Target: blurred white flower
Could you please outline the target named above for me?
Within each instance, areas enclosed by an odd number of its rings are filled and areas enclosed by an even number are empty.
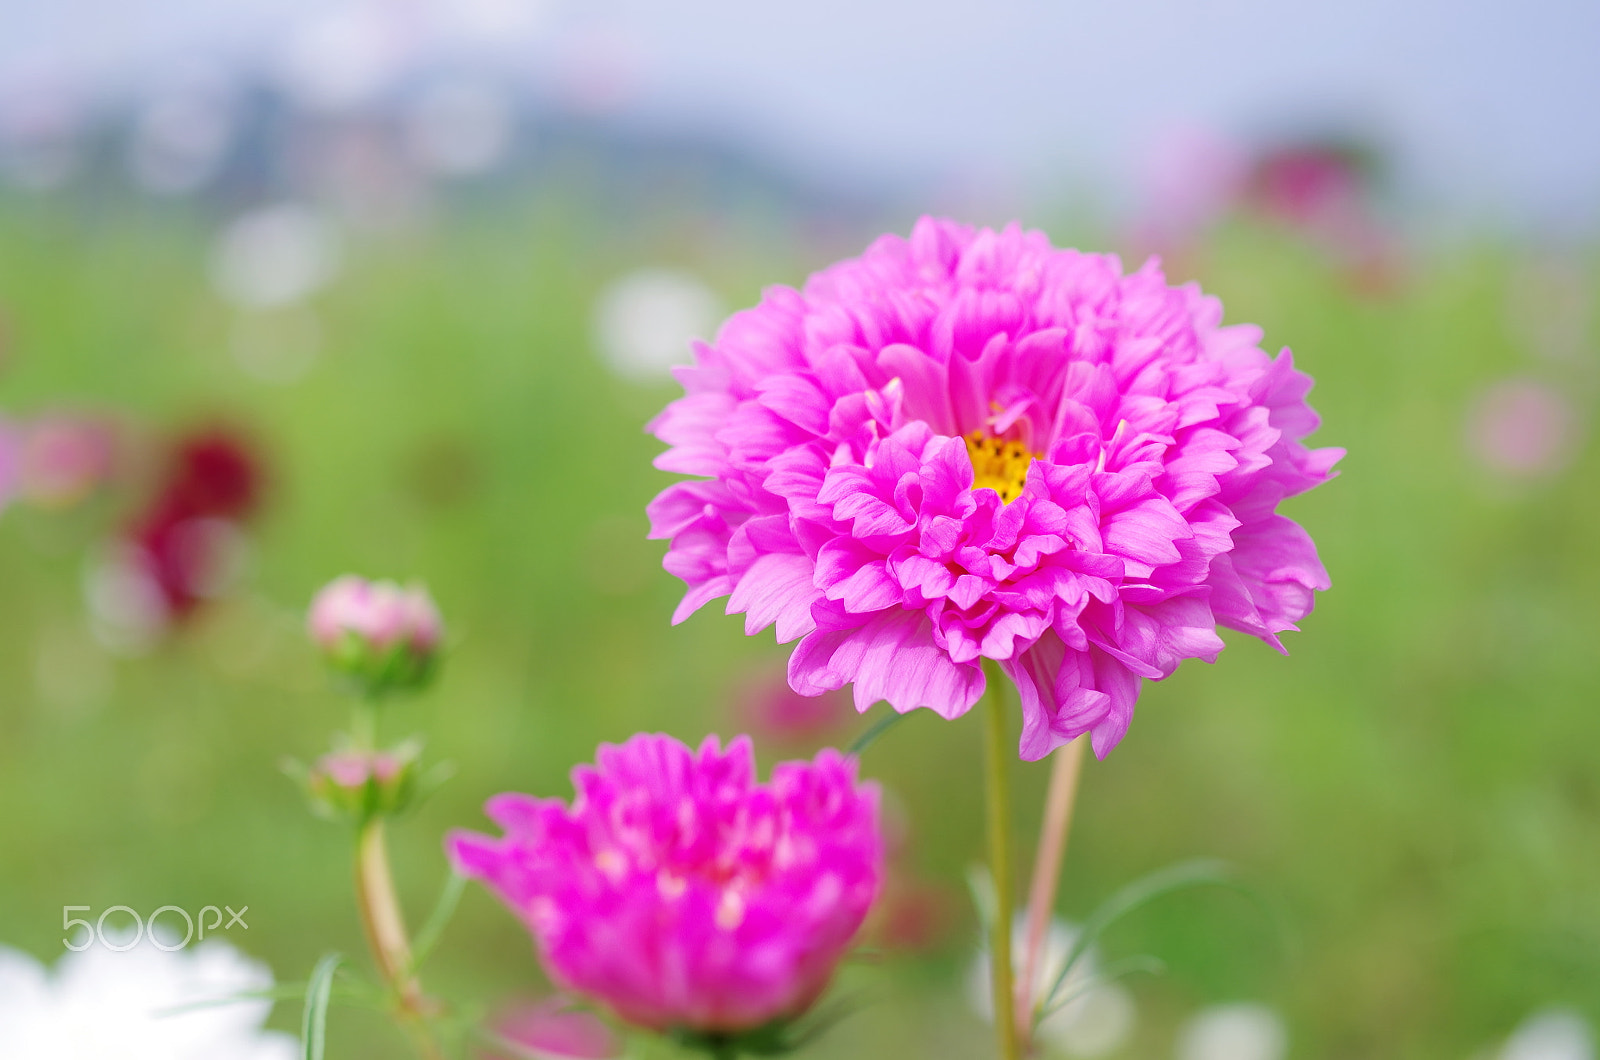
[[[1054,997],[1058,999],[1073,998],[1041,1021],[1037,1033],[1038,1042],[1049,1052],[1087,1060],[1115,1052],[1127,1042],[1135,1026],[1136,1008],[1130,992],[1116,983],[1094,985],[1099,972],[1097,953],[1092,946],[1076,962]],[[1037,1004],[1049,992],[1060,974],[1078,933],[1076,927],[1054,918],[1046,936],[1043,956],[1035,975],[1032,994]],[[984,946],[975,959],[968,978],[969,1001],[984,1020],[993,1021],[990,957]],[[1015,973],[1021,976],[1027,932],[1026,917],[1019,914],[1013,921],[1012,950]]]
[[[159,639],[168,626],[170,615],[163,593],[143,551],[127,544],[115,544],[89,555],[85,562],[83,585],[93,635],[102,646],[118,654],[135,655],[148,651]]]
[[[1594,1060],[1596,1053],[1592,1031],[1586,1020],[1575,1012],[1563,1009],[1549,1009],[1530,1016],[1514,1032],[1497,1055],[1497,1060]]]
[[[1487,470],[1511,478],[1537,478],[1560,472],[1572,455],[1578,440],[1578,417],[1569,398],[1556,388],[1536,380],[1515,378],[1498,381],[1485,388],[1470,407],[1466,427],[1467,441],[1470,451]]]
[[[1176,1050],[1177,1060],[1280,1060],[1287,1055],[1288,1035],[1284,1022],[1272,1008],[1258,1003],[1231,1003],[1205,1008],[1185,1023],[1179,1032]]]
[[[170,1011],[186,1004],[270,988],[274,980],[266,965],[248,958],[220,940],[209,940],[191,949],[164,951],[146,937],[138,946],[119,952],[98,944],[62,956],[50,970],[25,953],[0,946],[0,1055],[9,1060],[270,1060],[290,1060],[297,1055],[296,1043],[290,1035],[260,1030],[272,1002],[252,1000],[179,1012]]]
[[[515,120],[515,104],[506,91],[486,82],[468,80],[435,82],[418,97],[408,113],[406,123],[406,147],[413,160],[426,171],[444,176],[466,176],[482,173],[496,166],[504,157],[511,141]]]
[[[620,377],[644,383],[668,378],[670,367],[692,363],[690,341],[711,338],[724,310],[715,293],[693,275],[676,269],[648,268],[626,274],[607,287],[597,300],[594,317],[596,340],[606,364]]]
[[[217,91],[183,90],[160,95],[147,102],[136,117],[129,146],[128,164],[135,181],[145,190],[155,194],[170,195],[192,192],[210,182],[219,172],[232,138],[234,119],[230,102]]]
[[[285,203],[256,209],[233,220],[219,236],[212,261],[212,282],[220,294],[242,309],[266,309],[296,303],[320,290],[336,275],[339,264],[338,242],[331,226],[314,210],[298,203]]]

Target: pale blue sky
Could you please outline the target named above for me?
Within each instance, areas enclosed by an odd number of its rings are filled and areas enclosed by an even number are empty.
[[[1581,215],[1593,224],[1600,202],[1600,3],[1595,0],[1354,0],[1317,4],[1264,0],[1120,0],[1098,3],[1033,0],[811,0],[801,4],[738,0],[498,0],[371,0],[344,8],[381,12],[407,27],[412,58],[439,47],[493,51],[500,68],[548,84],[598,68],[616,74],[622,110],[644,120],[729,132],[794,165],[833,175],[989,180],[1034,190],[1065,174],[1091,178],[1113,198],[1132,181],[1150,145],[1176,126],[1206,126],[1248,134],[1310,117],[1354,121],[1393,145],[1417,199],[1550,225]],[[324,0],[0,0],[0,86],[22,70],[50,70],[119,92],[182,55],[212,52],[271,63],[306,22],[340,6]],[[468,9],[475,26],[515,28],[462,35],[441,12]]]

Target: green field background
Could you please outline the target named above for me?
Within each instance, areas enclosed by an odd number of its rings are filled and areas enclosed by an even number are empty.
[[[738,690],[781,669],[786,652],[712,606],[678,628],[668,624],[680,584],[659,569],[663,544],[645,540],[644,504],[672,479],[649,465],[659,446],[641,427],[676,391],[615,381],[594,354],[590,306],[608,280],[641,264],[691,268],[737,307],[867,242],[866,227],[802,239],[763,217],[612,219],[574,193],[463,208],[447,225],[350,236],[343,276],[314,302],[327,335],[314,370],[290,387],[248,378],[226,353],[231,313],[206,284],[209,225],[197,211],[143,207],[93,212],[0,199],[0,303],[11,339],[0,383],[0,415],[22,416],[60,408],[111,410],[151,431],[227,419],[257,439],[271,476],[243,591],[146,656],[106,657],[85,631],[84,555],[130,503],[115,495],[87,511],[52,514],[16,507],[0,515],[0,940],[51,960],[61,952],[60,907],[249,905],[249,933],[228,936],[288,980],[303,979],[322,951],[363,952],[350,892],[348,833],[311,817],[278,763],[320,754],[347,711],[304,645],[300,615],[316,587],[344,571],[426,580],[446,614],[452,647],[437,686],[388,712],[385,735],[427,734],[429,758],[454,761],[457,775],[392,835],[400,888],[415,920],[428,908],[446,872],[440,840],[450,827],[483,825],[481,802],[502,789],[566,796],[569,766],[638,730],[733,735]],[[1215,667],[1192,662],[1144,693],[1130,735],[1107,761],[1088,765],[1059,908],[1073,919],[1135,876],[1191,856],[1222,857],[1275,909],[1282,928],[1227,891],[1185,893],[1140,911],[1103,940],[1106,957],[1153,953],[1167,973],[1130,981],[1140,1016],[1126,1057],[1170,1057],[1176,1025],[1206,1003],[1260,999],[1286,1014],[1295,1058],[1467,1058],[1552,1003],[1600,1018],[1600,469],[1588,442],[1558,477],[1514,486],[1487,476],[1463,443],[1468,407],[1487,382],[1528,373],[1558,385],[1587,419],[1597,383],[1592,331],[1585,360],[1540,361],[1507,302],[1532,252],[1507,240],[1454,238],[1414,251],[1387,292],[1366,291],[1291,235],[1233,223],[1173,268],[1223,298],[1229,322],[1256,321],[1314,377],[1321,443],[1348,447],[1340,478],[1285,507],[1315,535],[1334,583],[1283,656],[1235,634]],[[976,932],[961,881],[983,850],[977,716],[946,723],[923,711],[865,752],[863,770],[883,783],[908,833],[905,867],[950,895],[950,923],[930,952],[849,968],[844,981],[869,1003],[815,1048],[815,1056],[971,1058],[990,1048],[961,991]],[[425,974],[441,996],[489,1003],[546,989],[526,934],[485,892],[473,887]],[[335,1010],[331,1056],[356,1060],[402,1055],[402,1041],[373,1013]],[[1047,766],[1016,764],[1018,846],[1030,850]],[[64,698],[40,668],[81,657],[89,691]],[[1106,242],[1090,225],[1046,225],[1058,243]],[[272,1025],[292,1028],[298,1009],[283,1004]]]

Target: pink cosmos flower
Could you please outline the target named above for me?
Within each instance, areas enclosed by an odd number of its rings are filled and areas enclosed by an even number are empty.
[[[1515,378],[1494,382],[1479,394],[1470,409],[1467,424],[1467,445],[1484,468],[1510,478],[1536,479],[1561,471],[1572,458],[1579,439],[1578,417],[1571,401],[1561,390],[1533,379]]]
[[[723,749],[709,736],[696,752],[669,736],[640,734],[621,745],[600,745],[596,765],[573,770],[574,803],[507,793],[490,799],[486,812],[506,831],[503,838],[456,832],[447,843],[457,871],[484,881],[522,918],[537,940],[547,970],[562,987],[600,999],[625,1019],[640,1026],[728,1035],[801,1013],[818,997],[877,895],[883,862],[875,785],[856,782],[854,760],[825,749],[813,761],[778,764],[769,784],[756,784],[751,743],[741,736]]]
[[[1258,348],[1259,328],[1221,325],[1222,306],[1193,285],[1169,288],[1155,262],[1125,276],[1116,257],[1053,249],[1044,235],[1010,226],[999,232],[924,217],[908,240],[885,235],[861,256],[815,274],[801,290],[770,288],[757,307],[735,314],[677,375],[687,391],[650,425],[668,446],[657,467],[703,478],[670,486],[651,503],[652,536],[672,540],[663,565],[689,585],[674,622],[725,594],[752,634],[775,623],[779,641],[799,640],[788,665],[791,687],[810,696],[853,682],[858,710],[884,699],[898,712],[926,706],[949,718],[965,713],[985,691],[980,659],[994,659],[1020,690],[1024,721],[1020,754],[1031,761],[1087,731],[1102,758],[1126,733],[1141,680],[1167,677],[1185,657],[1216,658],[1219,623],[1279,644],[1329,582],[1309,535],[1275,510],[1280,500],[1324,482],[1342,449],[1309,450],[1299,441],[1319,423],[1304,399],[1310,385],[1286,351],[1274,360]]]

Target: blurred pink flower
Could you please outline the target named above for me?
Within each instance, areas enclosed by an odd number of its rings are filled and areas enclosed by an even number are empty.
[[[419,585],[402,587],[391,581],[370,581],[355,575],[344,575],[330,583],[317,593],[308,612],[308,632],[330,666],[362,683],[370,694],[420,686],[430,678],[443,634],[442,618],[426,589]]]
[[[6,420],[0,418],[0,512],[4,511],[18,491],[19,485],[23,434],[17,426]]]
[[[840,727],[845,720],[854,716],[850,709],[847,696],[840,691],[817,696],[802,696],[790,688],[782,673],[778,672],[748,682],[739,692],[735,712],[741,723],[758,734],[788,745],[822,737]]]
[[[22,433],[19,457],[20,490],[30,502],[48,508],[69,507],[83,500],[107,481],[113,473],[116,455],[116,436],[109,423],[95,418],[62,414],[41,417],[28,425]]]
[[[326,650],[335,650],[347,635],[354,635],[379,651],[403,643],[419,651],[430,651],[437,646],[442,635],[442,621],[435,605],[425,589],[420,586],[402,587],[389,580],[370,581],[355,575],[344,575],[324,587],[313,600],[308,619],[309,629],[314,640]]]
[[[1262,215],[1298,231],[1335,262],[1358,289],[1377,295],[1392,290],[1401,278],[1403,262],[1400,245],[1390,228],[1382,222],[1377,209],[1377,175],[1381,160],[1378,150],[1356,141],[1314,139],[1266,150],[1257,157],[1245,187],[1243,205]]]
[[[1287,145],[1262,153],[1255,162],[1249,180],[1248,198],[1262,212],[1298,226],[1313,227],[1364,214],[1370,193],[1369,165],[1365,151],[1340,143],[1312,141]]]
[[[986,689],[981,659],[995,660],[1020,690],[1024,721],[1020,755],[1034,761],[1086,731],[1103,757],[1126,733],[1142,679],[1166,678],[1187,657],[1216,658],[1219,623],[1279,644],[1329,583],[1310,536],[1275,510],[1280,500],[1323,483],[1343,451],[1302,446],[1319,421],[1304,400],[1311,384],[1286,351],[1274,360],[1259,348],[1259,328],[1221,325],[1222,306],[1193,285],[1170,288],[1154,262],[1126,276],[1117,257],[1053,249],[1044,234],[1010,226],[999,232],[924,217],[908,240],[885,235],[862,255],[812,276],[802,291],[771,287],[758,307],[734,315],[677,375],[687,390],[650,425],[669,447],[656,466],[703,479],[670,486],[651,503],[652,536],[672,540],[663,565],[689,585],[674,622],[723,595],[751,635],[775,623],[779,641],[800,640],[789,660],[789,684],[809,696],[852,683],[858,710],[885,699],[899,712],[928,706],[947,718],[966,713]]]
[[[1578,418],[1571,402],[1560,390],[1535,380],[1514,378],[1498,381],[1483,390],[1473,403],[1467,418],[1467,443],[1472,454],[1490,471],[1513,478],[1534,478],[1552,475],[1566,466],[1578,442]]]
[[[1236,204],[1248,166],[1244,151],[1238,144],[1216,131],[1192,127],[1173,130],[1155,143],[1145,166],[1142,214],[1134,232],[1138,244],[1166,249],[1181,248]]]
[[[919,954],[931,952],[947,941],[956,923],[961,903],[948,887],[920,877],[908,868],[889,872],[883,895],[868,926],[867,936],[870,942],[889,952]]]
[[[751,742],[741,736],[723,749],[709,736],[696,752],[669,736],[640,734],[621,745],[600,745],[596,765],[573,770],[574,803],[507,793],[490,799],[486,812],[507,832],[502,839],[458,831],[447,842],[456,870],[485,882],[521,917],[536,938],[546,967],[560,986],[602,1000],[627,1021],[656,1030],[673,1028],[727,1035],[800,1014],[819,996],[877,895],[883,860],[875,785],[856,783],[855,762],[828,748],[811,761],[779,764],[769,784],[756,783]]]
[[[510,1008],[491,1021],[490,1025],[495,1034],[517,1048],[518,1054],[513,1057],[502,1051],[492,1050],[486,1055],[492,1060],[521,1060],[530,1055],[546,1060],[608,1060],[623,1056],[623,1047],[618,1035],[594,1014],[573,1008],[569,999],[553,997],[536,1002],[524,1003]]]
[[[306,790],[319,812],[331,817],[346,817],[361,820],[373,815],[399,812],[409,803],[415,788],[415,767],[421,752],[421,744],[412,741],[387,750],[342,749],[322,756],[306,774]]]
[[[399,773],[405,763],[400,756],[386,752],[370,752],[344,751],[331,753],[318,760],[316,771],[332,785],[341,788],[358,788],[366,785],[369,780],[380,784],[393,780]]]

